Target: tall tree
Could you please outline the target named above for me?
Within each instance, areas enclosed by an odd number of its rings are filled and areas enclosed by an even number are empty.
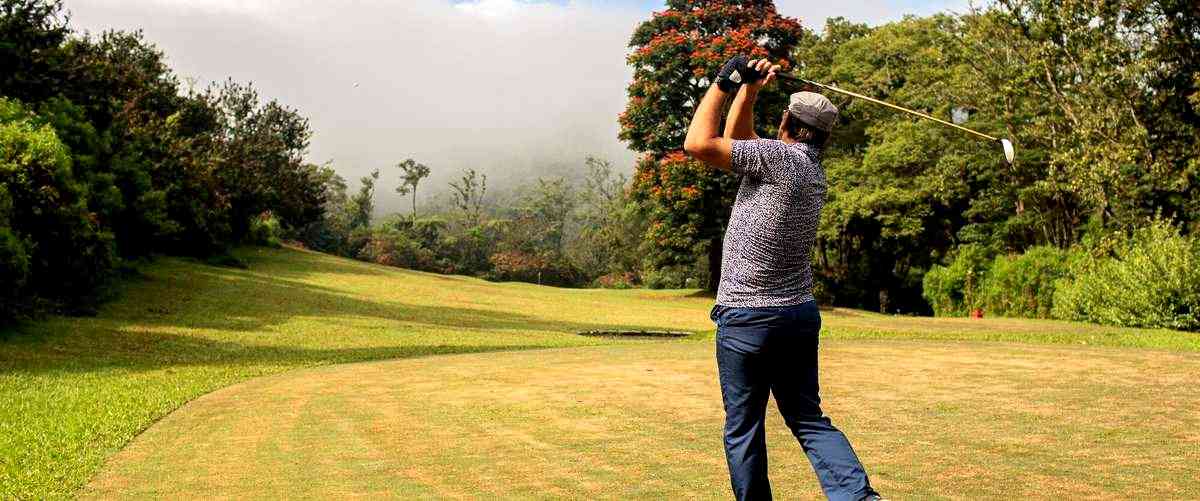
[[[416,221],[417,215],[416,207],[417,193],[417,187],[421,180],[430,175],[430,168],[411,159],[407,159],[396,166],[402,170],[401,184],[396,188],[396,192],[401,195],[412,194],[412,215],[413,221]]]
[[[479,174],[473,169],[467,169],[459,181],[453,181],[449,183],[452,189],[452,196],[455,207],[459,209],[464,216],[468,227],[475,227],[482,221],[483,203],[487,190],[487,174]]]
[[[65,73],[62,64],[62,45],[71,33],[68,23],[69,17],[63,7],[61,0],[0,0],[0,94],[27,102],[38,102],[57,94]]]
[[[376,168],[371,174],[360,179],[360,187],[359,192],[350,198],[350,221],[349,225],[352,230],[356,229],[369,227],[374,210],[374,195],[375,185],[380,176],[380,171]]]
[[[816,244],[816,273],[825,301],[868,309],[911,312],[926,309],[919,293],[924,269],[956,243],[956,236],[970,213],[997,204],[997,194],[983,189],[1002,167],[1002,158],[987,145],[961,133],[866,102],[833,95],[842,113],[823,162],[829,185],[828,198]],[[854,91],[950,119],[952,110],[969,105],[957,93],[963,73],[970,73],[952,39],[959,23],[948,15],[908,19],[874,28],[831,18],[820,38],[805,43],[796,53],[805,77],[835,83]],[[970,127],[999,134],[999,126],[980,117],[999,117],[994,113],[976,113],[966,118]]]
[[[589,279],[610,273],[639,272],[641,254],[638,248],[645,230],[642,219],[638,216],[636,204],[631,202],[628,191],[628,178],[623,174],[615,174],[610,161],[588,156],[586,160],[587,171],[579,197],[579,205],[574,218],[579,227],[577,237],[572,240],[569,248],[571,260]]]
[[[620,138],[643,155],[636,167],[633,191],[651,221],[646,236],[650,267],[691,266],[706,252],[708,256],[709,288],[715,288],[719,278],[722,237],[737,180],[733,176],[717,173],[683,155],[681,149],[689,120],[717,70],[728,58],[740,54],[758,58],[766,57],[788,68],[791,51],[806,33],[797,20],[779,15],[771,0],[669,0],[665,11],[657,12],[635,30],[629,45],[632,50],[627,62],[634,70],[627,107],[620,117]],[[770,117],[759,122],[759,134],[773,135],[777,110],[783,109],[787,94],[770,89],[759,96],[760,117]]]

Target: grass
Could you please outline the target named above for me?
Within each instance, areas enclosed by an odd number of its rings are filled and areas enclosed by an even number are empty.
[[[575,336],[585,330],[682,330],[699,332],[695,339],[712,339],[707,313],[712,300],[689,291],[617,291],[556,289],[522,284],[501,284],[392,269],[296,250],[245,249],[238,256],[251,264],[248,270],[214,267],[180,259],[164,259],[146,267],[142,277],[128,281],[120,299],[104,307],[96,318],[56,318],[20,327],[0,341],[0,498],[56,498],[103,491],[105,485],[120,485],[120,479],[166,472],[128,458],[138,450],[147,458],[159,457],[156,431],[203,409],[204,398],[155,427],[118,456],[137,434],[192,399],[248,379],[308,367],[361,361],[422,358],[408,362],[450,372],[466,382],[481,380],[474,371],[493,360],[524,364],[528,373],[508,376],[527,379],[558,363],[547,353],[466,355],[443,367],[444,354],[578,347],[554,352],[591,362],[563,363],[566,371],[605,371],[610,353],[638,357],[672,356],[694,369],[685,376],[709,392],[716,387],[700,365],[711,363],[711,345],[701,342],[652,342]],[[969,340],[977,353],[993,349],[1026,350],[983,340],[1153,348],[1149,350],[1047,347],[1057,356],[1094,352],[1149,357],[1135,379],[1161,386],[1152,365],[1178,356],[1186,369],[1200,350],[1200,338],[1191,334],[1096,327],[1088,325],[1005,319],[918,319],[836,310],[825,313],[827,335],[848,347],[886,346],[890,343],[928,343],[896,339]],[[298,412],[292,427],[271,428],[271,400],[241,400],[258,411],[259,431],[295,433],[291,443],[276,435],[265,436],[257,453],[277,452],[258,471],[269,481],[318,489],[321,485],[303,476],[305,457],[285,448],[306,434],[327,432],[321,413]],[[500,468],[490,444],[473,451],[468,442],[445,444],[462,455],[438,455],[429,462],[463,458],[459,465],[414,464],[407,488],[391,476],[364,476],[360,487],[407,494],[448,492],[442,483],[420,478],[448,474],[467,491],[493,477],[451,469],[470,464]],[[439,414],[409,420],[455,426],[495,415],[518,444],[544,420],[564,426],[565,417],[595,413],[600,427],[610,426],[625,402],[610,409],[578,404],[559,417],[548,406],[523,421],[523,409],[501,401],[496,409],[454,414],[454,407],[430,407]],[[660,409],[629,410],[645,415],[646,432],[666,437],[660,448],[691,447],[651,420],[666,417]],[[712,472],[681,472],[681,492],[706,492],[713,485]],[[555,486],[514,483],[526,494],[571,492],[568,468]],[[930,408],[949,415],[971,408],[970,394],[956,400],[945,395]],[[344,446],[333,457],[376,454],[365,434],[357,442],[320,446]],[[595,379],[597,395],[637,395],[636,389]],[[1128,405],[1145,394],[1108,388],[1097,394]],[[691,430],[708,430],[714,402],[709,395],[695,403],[706,406]],[[306,405],[338,409],[351,395],[331,394]],[[630,472],[615,468],[611,477],[579,476],[601,489]],[[493,386],[492,397],[522,391],[518,379],[506,379],[509,385]],[[238,484],[236,471],[209,478],[209,487]],[[1175,409],[1153,404],[1153,415],[1182,424]],[[347,413],[360,413],[360,423],[378,423],[370,409],[346,405]],[[330,471],[358,471],[370,464],[334,461]],[[343,389],[373,381],[369,373],[344,380]],[[572,461],[599,461],[611,450],[602,448]],[[200,486],[203,481],[173,472],[179,486]],[[204,447],[203,435],[183,434],[188,447]],[[256,380],[230,389],[250,388],[262,381],[287,381],[286,375]],[[887,436],[902,437],[913,430],[895,423]],[[573,438],[551,425],[543,438]],[[892,470],[901,479],[932,467]],[[711,463],[712,443],[695,448]],[[235,463],[210,455],[213,468]],[[421,401],[400,399],[391,410]],[[281,406],[298,392],[281,392]],[[305,388],[307,383],[293,380],[284,387]],[[1144,449],[1164,445],[1147,438]],[[499,473],[494,478],[512,482],[512,475]],[[634,464],[645,471],[655,462]],[[110,457],[112,464],[96,477]],[[96,484],[80,492],[95,476]]]
[[[204,396],[160,422],[118,455],[83,493],[85,498],[183,498],[197,492],[226,499],[292,498],[503,499],[727,499],[728,491],[720,434],[723,416],[710,343],[653,342],[642,344],[451,356],[335,366],[259,379]],[[1200,415],[1193,412],[1200,390],[1193,383],[1200,357],[1160,352],[971,342],[831,340],[823,351],[825,409],[851,437],[879,489],[897,499],[1194,499],[1200,490],[1192,480],[1200,475]],[[774,412],[768,425],[773,486],[779,499],[822,499],[810,466]]]

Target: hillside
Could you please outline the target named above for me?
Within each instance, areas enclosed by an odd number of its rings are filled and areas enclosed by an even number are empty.
[[[707,313],[712,300],[690,291],[602,290],[559,289],[516,283],[497,284],[464,277],[435,275],[373,265],[300,250],[251,248],[238,252],[251,265],[248,270],[214,267],[184,259],[166,258],[145,267],[141,276],[126,281],[119,299],[105,306],[95,318],[55,318],[20,327],[0,345],[0,498],[68,497],[91,480],[107,460],[149,426],[197,396],[252,378],[309,366],[473,352],[624,344],[635,350],[654,350],[664,342],[626,341],[576,336],[582,330],[621,328],[697,331],[696,340],[712,339]],[[827,334],[836,339],[904,338],[1030,341],[1052,343],[1139,346],[1194,351],[1200,346],[1195,336],[1167,331],[1137,331],[1038,321],[898,318],[853,311],[826,311]],[[665,343],[687,346],[700,357],[710,345],[685,340]]]

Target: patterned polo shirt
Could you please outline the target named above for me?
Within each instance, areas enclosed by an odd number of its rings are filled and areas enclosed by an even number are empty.
[[[821,148],[802,143],[788,144],[777,139],[733,140],[731,170],[742,178],[724,239],[722,271],[716,304],[732,307],[765,307],[798,305],[812,300],[812,250],[827,189],[825,174],[820,162]]]

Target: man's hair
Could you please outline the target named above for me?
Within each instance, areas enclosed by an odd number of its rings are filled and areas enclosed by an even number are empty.
[[[819,147],[825,147],[829,139],[829,133],[805,123],[788,112],[784,124],[785,133],[789,137],[798,142],[804,143]]]

